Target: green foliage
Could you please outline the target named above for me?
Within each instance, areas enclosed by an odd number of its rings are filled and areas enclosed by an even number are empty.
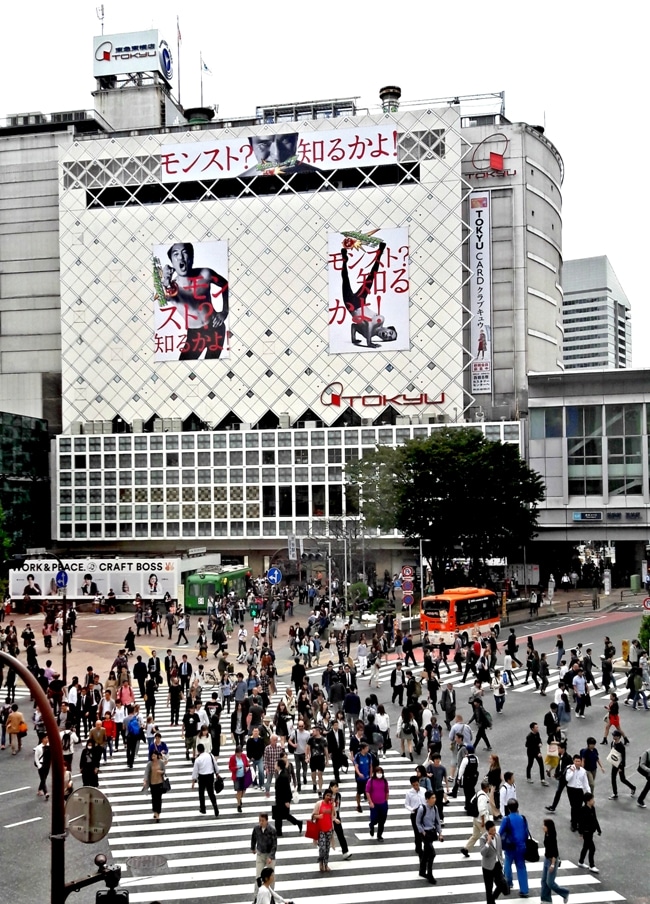
[[[6,516],[1,506],[0,507],[0,563],[4,563],[9,557],[9,553],[12,543],[11,536],[6,532],[5,527]]]
[[[347,480],[361,488],[363,519],[371,526],[384,530],[397,529],[415,546],[422,537],[438,562],[460,554],[475,559],[510,555],[534,536],[537,520],[537,504],[545,497],[542,479],[522,461],[514,445],[489,441],[475,428],[448,428],[435,431],[429,438],[412,440],[395,449],[380,446],[346,471]]]
[[[350,585],[349,590],[349,597],[352,602],[355,603],[368,598],[368,588],[365,582],[360,581]]]
[[[649,648],[650,638],[650,614],[648,614],[643,617],[638,634],[638,638],[643,649],[647,652]]]
[[[374,598],[370,606],[370,612],[374,614],[380,611],[391,611],[395,608],[395,604],[385,599],[378,598]]]

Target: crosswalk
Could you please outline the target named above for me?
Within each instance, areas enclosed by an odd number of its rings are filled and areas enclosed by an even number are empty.
[[[249,789],[244,798],[242,815],[237,813],[235,797],[227,774],[227,761],[234,749],[231,741],[222,747],[218,762],[227,784],[219,798],[220,818],[199,815],[197,790],[191,791],[191,767],[186,761],[179,728],[169,727],[169,713],[160,696],[156,720],[171,751],[167,772],[172,788],[164,797],[160,823],[153,823],[149,793],[141,791],[147,748],[142,744],[133,770],[127,770],[122,749],[101,769],[100,788],[108,795],[113,811],[113,825],[108,837],[113,859],[123,866],[122,886],[129,889],[132,903],[212,901],[228,904],[250,904],[254,899],[254,858],[250,851],[250,834],[260,812],[270,812],[272,802],[260,791]],[[292,826],[285,825],[283,837],[279,839],[276,867],[277,890],[286,898],[299,902],[318,897],[331,904],[357,904],[361,898],[366,902],[400,901],[425,894],[430,899],[445,899],[451,895],[456,904],[478,904],[486,899],[477,844],[467,860],[458,852],[472,830],[461,801],[451,800],[445,810],[445,841],[437,843],[434,871],[439,883],[434,887],[419,877],[410,819],[403,802],[414,766],[391,749],[382,763],[390,786],[390,809],[382,843],[369,836],[367,806],[361,815],[356,809],[353,773],[341,774],[342,822],[353,859],[344,861],[338,848],[331,853],[331,873],[319,874],[316,848]],[[571,892],[571,904],[600,904],[625,900],[621,895],[604,889],[599,877],[578,868],[577,861],[565,857],[559,879]],[[308,819],[317,798],[307,785],[290,811],[299,819]],[[542,862],[529,865],[530,901],[538,902]],[[272,714],[282,692],[275,695],[268,711]],[[326,782],[333,778],[328,768]]]

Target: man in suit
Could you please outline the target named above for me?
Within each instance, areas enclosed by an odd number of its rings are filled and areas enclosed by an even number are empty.
[[[183,654],[179,669],[179,674],[181,686],[183,693],[189,693],[189,690],[192,672],[192,665],[188,661],[186,654]]]
[[[456,698],[456,693],[452,683],[448,683],[442,692],[440,700],[441,707],[445,714],[445,723],[448,730],[451,730],[451,724],[456,715],[456,707],[457,703]]]
[[[148,661],[148,674],[155,679],[157,685],[162,684],[161,673],[161,661],[157,654],[157,650],[153,649],[152,654]]]
[[[334,781],[338,784],[340,780],[340,768],[347,765],[347,756],[345,752],[345,733],[339,722],[335,720],[330,731],[326,734],[327,747],[332,764],[334,775]]]
[[[346,664],[341,674],[341,679],[347,693],[348,692],[352,691],[357,692],[357,683],[356,672],[351,668],[349,664]]]
[[[173,667],[174,657],[170,648],[166,651],[166,655],[164,659],[164,668],[166,675],[167,683],[169,687],[171,683],[171,674]]]
[[[402,667],[401,661],[398,661],[390,676],[390,683],[393,690],[392,693],[392,703],[395,703],[397,698],[400,707],[403,707],[403,698],[406,681],[406,677]]]
[[[486,820],[485,825],[485,833],[480,839],[480,843],[483,878],[486,890],[486,904],[495,904],[496,898],[494,891],[500,892],[497,882],[497,877],[503,877],[502,865],[503,859],[501,839],[496,826],[492,820]]]

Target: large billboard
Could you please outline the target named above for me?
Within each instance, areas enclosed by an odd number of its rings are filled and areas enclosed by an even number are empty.
[[[228,242],[173,242],[154,246],[152,260],[154,319],[154,361],[161,361],[227,358],[229,354],[228,316],[229,312],[228,267]]]
[[[153,29],[134,33],[94,36],[93,41],[93,55],[94,59],[93,74],[95,78],[115,75],[145,72],[158,72],[169,82],[173,77],[173,65],[171,51],[166,41],[160,39],[158,30]]]
[[[153,559],[145,560],[117,558],[113,559],[63,559],[62,563],[68,575],[67,598],[92,598],[99,594],[107,597],[109,593],[120,599],[133,599],[138,593],[145,599],[163,599],[167,592],[173,599],[177,599],[180,573],[178,559]],[[56,586],[56,574],[60,569],[59,562],[50,559],[25,560],[21,568],[9,571],[9,591],[12,598],[17,599],[27,596],[54,599],[61,597],[63,591]]]
[[[338,130],[295,132],[271,132],[228,139],[179,143],[162,146],[160,153],[162,182],[171,183],[201,180],[211,181],[225,178],[284,175],[313,171],[377,166],[397,163],[397,132],[392,124]]]
[[[328,234],[329,353],[334,354],[341,353],[409,350],[409,259],[408,228],[371,229],[365,232],[349,231]]]
[[[470,233],[469,242],[470,292],[471,330],[471,392],[476,395],[492,393],[491,271],[490,191],[471,192],[469,199],[469,221]]]

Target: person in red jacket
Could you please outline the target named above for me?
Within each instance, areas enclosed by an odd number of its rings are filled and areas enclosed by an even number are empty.
[[[243,753],[241,746],[237,746],[234,753],[229,760],[229,768],[233,782],[237,801],[237,811],[242,813],[242,803],[243,797],[247,788],[252,782],[252,776],[250,772],[250,763],[245,753]]]

